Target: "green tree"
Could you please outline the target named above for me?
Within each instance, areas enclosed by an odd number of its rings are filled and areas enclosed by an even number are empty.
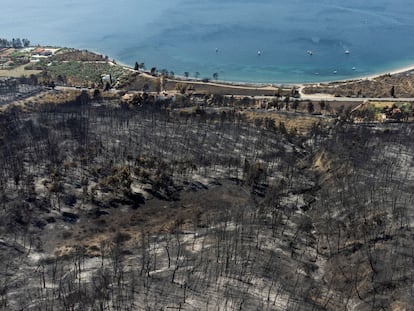
[[[216,81],[218,78],[218,73],[216,72],[214,74],[213,72],[213,77]]]
[[[30,41],[26,38],[23,38],[22,41],[24,47],[28,47],[30,45]]]
[[[197,70],[195,73],[195,78],[198,79],[200,75],[200,74]]]
[[[12,47],[15,48],[21,48],[23,46],[22,42],[20,38],[13,38],[12,41]]]
[[[161,69],[160,74],[162,75],[160,76],[167,77],[169,75],[169,71],[166,69]]]
[[[140,68],[139,64],[140,63],[136,62],[135,61],[134,70],[138,71]]]
[[[187,72],[184,72],[185,79],[186,78],[190,77],[189,76],[189,72],[185,71]]]

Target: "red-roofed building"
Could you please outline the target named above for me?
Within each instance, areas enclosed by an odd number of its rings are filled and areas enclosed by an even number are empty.
[[[36,48],[33,50],[32,49],[32,54],[35,55],[41,55],[44,51],[45,53],[45,49],[43,48],[38,47]]]

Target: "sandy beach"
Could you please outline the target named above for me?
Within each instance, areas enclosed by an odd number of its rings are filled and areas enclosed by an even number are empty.
[[[167,79],[171,84],[178,83],[185,83],[204,87],[197,87],[198,92],[201,88],[205,92],[221,94],[227,90],[230,94],[234,94],[236,90],[240,90],[240,95],[269,96],[274,96],[281,88],[286,92],[295,88],[298,90],[301,98],[314,99],[322,98],[326,99],[334,97],[335,94],[331,91],[333,87],[349,88],[353,85],[358,85],[358,83],[366,83],[363,81],[373,81],[370,83],[376,83],[379,77],[385,78],[389,75],[394,76],[394,79],[400,79],[405,77],[404,73],[414,71],[414,65],[412,64],[388,71],[384,71],[376,74],[368,75],[355,78],[328,81],[324,82],[306,83],[255,83],[209,79],[209,81],[203,81],[203,79],[187,78],[180,75],[175,75]],[[120,66],[129,71],[133,72],[137,72],[133,67],[114,58],[108,56],[108,63],[114,66]],[[159,77],[151,75],[148,70],[139,70],[138,72],[143,76],[149,79],[156,79]],[[1,71],[0,75],[20,76],[24,74],[20,71],[12,75],[11,72]],[[104,55],[96,50],[92,50],[88,49],[89,52],[96,55]],[[319,90],[315,90],[310,94],[305,88],[319,88]],[[343,97],[355,97],[348,95],[340,95]],[[24,73],[28,74],[33,72],[25,71]],[[54,50],[59,50],[55,46]],[[408,80],[410,75],[406,75]],[[395,75],[402,75],[397,77]]]
[[[340,80],[336,80],[314,83],[282,83],[278,84],[272,83],[248,83],[232,81],[221,81],[223,80],[204,82],[199,80],[189,79],[180,76],[176,76],[167,80],[179,83],[189,83],[194,84],[228,88],[250,90],[268,92],[277,92],[279,88],[287,89],[296,88],[299,92],[301,98],[320,100],[322,98],[326,100],[333,99],[335,98],[333,94],[324,93],[306,94],[303,90],[308,87],[323,85],[351,85],[365,80],[368,81],[373,81],[385,75],[390,75],[392,76],[407,73],[414,70],[414,65],[409,65],[392,70],[371,75],[363,76],[356,78]],[[148,73],[149,72],[143,71],[142,74],[149,78],[156,78]],[[124,64],[125,67],[133,70],[132,68]]]
[[[387,74],[394,75],[406,73],[414,70],[414,65],[409,65],[399,68],[386,72],[384,72],[377,74],[364,77],[360,78],[363,79],[374,79],[376,78]]]

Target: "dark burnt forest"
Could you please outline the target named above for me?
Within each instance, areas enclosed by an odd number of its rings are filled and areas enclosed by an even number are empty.
[[[170,103],[146,99],[134,107],[119,104],[116,100],[93,99],[84,92],[74,100],[61,104],[52,103],[29,107],[11,107],[0,114],[0,310],[357,310],[412,310],[414,303],[413,286],[414,162],[413,123],[372,123],[356,124],[339,119],[326,126],[315,125],[310,131],[301,133],[286,131],[282,124],[252,121],[236,110],[175,109]]]

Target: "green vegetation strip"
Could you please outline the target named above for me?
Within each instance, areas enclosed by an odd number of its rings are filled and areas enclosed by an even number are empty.
[[[90,81],[100,83],[102,74],[111,74],[113,81],[119,78],[127,72],[123,68],[119,66],[111,65],[108,63],[93,63],[95,62],[88,63],[73,61],[69,61],[67,62],[54,62],[49,66],[47,66],[47,71],[56,76],[58,75],[74,77],[77,80],[84,82]]]

